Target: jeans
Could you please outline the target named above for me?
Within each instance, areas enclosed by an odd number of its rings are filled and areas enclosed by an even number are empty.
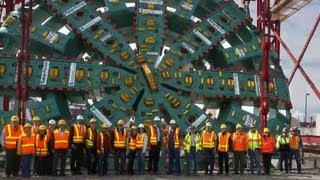
[[[262,156],[263,160],[264,172],[266,175],[270,175],[271,162],[272,154],[270,153],[263,153]]]
[[[124,174],[124,169],[126,162],[126,149],[124,148],[122,149],[115,149],[114,156],[114,161],[115,173],[118,174]],[[119,160],[121,161],[120,164],[120,169],[119,166]]]
[[[181,173],[180,162],[180,149],[178,148],[176,149],[169,149],[169,167],[168,174],[172,174],[173,172],[173,167],[175,164],[175,170],[177,174],[180,174]]]
[[[232,154],[234,154],[234,168],[235,174],[238,174],[239,172],[239,168],[240,170],[240,174],[244,174],[244,167],[246,163],[245,161],[247,160],[246,157],[246,152],[240,152],[236,151]]]
[[[285,173],[288,173],[289,165],[289,151],[280,151],[279,154],[280,152],[280,157],[279,155],[280,161],[280,171],[283,172],[283,160],[285,164]]]
[[[260,174],[261,174],[261,169],[260,162],[259,151],[258,149],[252,150],[249,149],[248,154],[249,154],[250,162],[250,168],[251,174],[254,174],[255,167],[257,169],[257,173]]]
[[[67,149],[63,149],[59,150],[55,150],[54,154],[53,155],[53,160],[52,171],[52,175],[55,176],[57,175],[57,167],[59,159],[60,159],[60,171],[59,175],[63,176],[64,174],[65,176],[66,157],[67,159]]]
[[[96,172],[96,168],[98,161],[97,149],[95,148],[87,148],[86,150],[87,166],[87,170],[88,174],[95,174]],[[93,161],[92,163],[92,159],[93,157]]]
[[[96,169],[98,176],[102,176],[107,174],[108,168],[109,151],[110,150],[104,150],[104,153],[102,153],[98,155],[99,159],[98,161],[97,170]]]
[[[208,170],[211,175],[213,174],[214,164],[214,149],[212,148],[207,148],[203,149],[203,154],[205,166],[205,174],[208,174]],[[208,169],[208,166],[210,166],[210,169]]]
[[[219,168],[219,174],[223,174],[223,162],[225,166],[225,170],[226,174],[229,174],[229,163],[228,156],[228,152],[218,152],[218,156]]]
[[[31,169],[30,171],[31,167],[31,166],[33,155],[31,154],[27,155],[22,155],[21,158],[21,176],[24,177],[28,177],[32,176],[30,175]]]
[[[186,159],[187,157],[187,173],[188,175],[190,171],[191,161],[193,161],[193,174],[197,174],[197,164],[198,166],[197,160],[197,156],[196,147],[192,146],[191,148],[190,146],[190,152],[185,155],[187,155]]]
[[[37,175],[42,176],[47,175],[48,171],[47,172],[49,161],[48,163],[48,158],[47,156],[41,157],[37,157],[39,156],[35,157],[34,166],[34,171],[35,171]]]
[[[75,148],[71,148],[71,159],[70,168],[72,172],[76,174],[81,172],[81,166],[83,163],[84,153],[83,151],[85,148],[83,143],[76,143],[74,144]]]
[[[134,173],[133,169],[134,161],[136,153],[136,152],[135,150],[131,151],[130,149],[128,156],[129,161],[128,164],[127,171],[128,175],[133,175]]]
[[[151,173],[157,173],[158,171],[158,166],[160,154],[160,150],[161,144],[160,142],[156,145],[151,145],[150,147],[148,163],[148,172]]]
[[[12,176],[17,176],[19,172],[19,168],[21,160],[21,156],[19,155],[17,155],[17,150],[15,149],[6,149],[6,166],[5,173],[7,176],[14,175]]]
[[[145,167],[144,160],[144,156],[143,149],[138,149],[136,150],[138,165],[138,173],[139,175],[143,175],[144,173]]]
[[[289,166],[290,170],[292,169],[292,161],[294,157],[296,162],[297,165],[297,169],[299,174],[301,173],[301,157],[299,151],[300,150],[290,150]]]

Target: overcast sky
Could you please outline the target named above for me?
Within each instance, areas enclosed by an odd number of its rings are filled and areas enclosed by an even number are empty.
[[[298,58],[306,40],[314,24],[317,17],[320,13],[320,0],[314,0],[295,14],[281,24],[281,36],[284,41],[290,49],[295,57]],[[293,106],[292,112],[293,116],[300,116],[301,119],[304,114],[305,100],[305,93],[311,93],[308,97],[308,115],[320,113],[320,101],[312,90],[307,82],[301,74],[298,69],[291,83],[290,88],[291,99]],[[320,47],[319,49],[320,41],[320,25],[319,25],[312,39],[301,63],[302,66],[315,85],[320,92]],[[281,64],[284,71],[285,75],[289,78],[292,71],[294,67],[294,63],[289,57],[284,49],[281,49]],[[252,17],[256,15],[256,2],[251,2],[250,7]],[[239,0],[235,1],[238,2],[242,2]]]

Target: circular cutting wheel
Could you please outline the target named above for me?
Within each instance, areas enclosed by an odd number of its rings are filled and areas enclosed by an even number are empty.
[[[252,19],[239,8],[233,1],[217,0],[139,0],[135,1],[113,0],[98,1],[62,0],[64,1],[47,0],[34,2],[33,18],[30,35],[31,45],[30,51],[34,54],[40,54],[31,59],[29,75],[30,96],[42,97],[42,101],[28,104],[27,115],[32,116],[37,115],[46,120],[52,118],[65,118],[70,115],[68,109],[75,104],[87,104],[80,112],[87,121],[94,117],[105,123],[114,124],[120,119],[128,120],[131,116],[135,116],[135,123],[146,122],[158,115],[167,122],[171,119],[175,119],[180,127],[186,129],[192,122],[199,129],[207,122],[211,122],[217,132],[222,123],[226,123],[232,129],[238,123],[244,124],[245,129],[253,125],[259,126],[260,73],[262,57],[260,32],[251,23]],[[268,127],[275,133],[289,124],[289,112],[291,105],[287,80],[282,71],[276,53],[272,50],[270,54],[270,64],[271,74],[269,86],[270,109]],[[10,14],[2,24],[0,40],[4,46],[0,64],[0,84],[8,89],[8,96],[14,86],[15,79],[9,76],[15,73],[15,57],[8,57],[8,53],[16,53],[18,49],[20,31],[18,18],[19,10]],[[8,119],[11,112],[3,116]],[[87,99],[94,99],[89,104]]]

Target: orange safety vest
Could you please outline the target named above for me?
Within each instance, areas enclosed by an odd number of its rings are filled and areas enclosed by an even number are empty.
[[[42,157],[47,156],[48,156],[48,149],[49,137],[46,133],[42,139],[40,139],[40,134],[37,134],[36,137],[36,156]]]
[[[246,134],[242,133],[236,133],[236,132],[232,134],[232,147],[233,151],[239,152],[243,152],[247,151],[247,140],[248,142]]]
[[[176,128],[174,138],[174,148],[176,149],[180,147],[180,143],[179,136],[180,129],[178,128]],[[167,147],[169,143],[169,138],[171,130],[169,130],[169,132],[167,136],[168,142],[167,143]]]
[[[291,135],[290,137],[289,135],[289,146],[291,150],[298,150],[299,148],[299,143],[300,139],[299,136],[295,136]]]
[[[139,133],[138,135],[137,133],[136,140],[136,148],[139,149],[143,149],[144,145],[144,141],[146,134],[144,133]]]
[[[13,125],[9,124],[5,126],[5,134],[4,141],[6,150],[7,149],[16,149],[17,147],[17,141],[24,131],[23,132],[23,127],[20,125],[18,125],[18,127],[16,131],[14,129]]]
[[[87,130],[88,133],[86,137],[86,144],[87,148],[92,148],[93,147],[94,139],[94,134],[91,128],[88,128],[88,132]]]
[[[83,139],[86,132],[86,127],[83,125],[81,125],[82,127],[81,131],[80,128],[78,125],[79,124],[75,124],[72,126],[74,131],[73,136],[73,143],[77,144],[78,143],[83,143]]]
[[[228,152],[229,150],[229,139],[231,135],[229,134],[231,133],[226,132],[224,136],[221,132],[220,132],[218,136],[219,143],[218,146],[218,151],[221,152]]]
[[[61,135],[59,129],[56,129],[54,132],[54,149],[68,149],[69,145],[69,131],[65,129],[63,135]]]
[[[155,127],[151,125],[152,126],[149,126],[150,133],[150,137],[149,139],[150,141],[150,145],[157,145],[157,133]]]
[[[114,131],[114,147],[117,148],[125,148],[126,135],[127,133],[126,129],[122,130],[125,132],[121,135],[120,134],[117,130],[117,128],[115,128]]]
[[[214,131],[212,131],[209,133],[205,130],[203,130],[202,135],[202,140],[203,148],[214,148],[215,144],[214,135],[215,134]]]
[[[270,134],[268,137],[262,136],[261,141],[261,153],[265,153],[272,154],[274,150],[275,144],[275,140]]]
[[[29,137],[25,134],[24,134],[20,136],[21,144],[21,155],[27,155],[35,153],[35,135],[33,134],[29,135],[31,136]]]
[[[129,142],[129,150],[131,151],[135,151],[136,149],[136,138],[134,138],[130,137]]]

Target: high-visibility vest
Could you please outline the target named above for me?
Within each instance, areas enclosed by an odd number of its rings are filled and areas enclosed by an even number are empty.
[[[8,149],[17,149],[17,142],[19,138],[22,134],[24,131],[23,132],[23,128],[20,124],[19,126],[18,124],[17,131],[15,131],[13,125],[9,124],[5,126],[5,133],[4,140],[5,148]]]
[[[21,144],[21,155],[27,155],[35,153],[35,136],[34,134],[30,134],[30,136],[28,136],[24,133],[20,136]]]
[[[245,133],[233,133],[231,138],[232,142],[232,150],[238,152],[243,152],[247,151],[247,137]]]
[[[289,146],[291,150],[298,150],[299,148],[300,140],[299,136],[295,136],[291,135],[289,137]]]
[[[231,135],[229,134],[231,133],[226,132],[224,135],[220,132],[218,135],[219,144],[218,145],[218,152],[228,152],[229,150],[229,139]]]
[[[288,136],[285,136],[285,137],[281,135],[279,136],[278,136],[276,144],[276,148],[280,151],[288,151],[290,147],[289,148],[289,143],[290,141]]]
[[[185,149],[187,153],[190,153],[191,143],[191,134],[189,133],[187,133],[185,137],[184,143]],[[200,150],[201,150],[201,144],[200,135],[197,133],[196,132],[194,139],[195,137],[195,142],[196,152]]]
[[[150,145],[157,145],[157,132],[155,127],[151,125],[150,127],[149,125],[150,134],[149,141]]]
[[[253,132],[249,131],[248,134],[248,146],[250,150],[254,150],[258,148],[261,148],[261,138],[260,133],[256,130]]]
[[[94,134],[92,129],[90,128],[89,127],[87,131],[86,142],[86,147],[88,148],[92,148],[93,147],[94,139]]]
[[[49,136],[47,134],[43,136],[42,140],[40,137],[40,134],[37,134],[36,137],[36,156],[42,157],[47,156],[48,156],[48,150]]]
[[[100,143],[100,149],[101,147],[100,151],[98,148],[97,150],[98,152],[102,151],[103,153],[104,149],[104,136],[102,132],[101,132],[97,135],[100,136],[100,142],[96,142],[99,143]]]
[[[116,127],[114,130],[114,147],[117,148],[125,148],[126,135],[127,133],[126,129],[123,129],[123,134],[121,135],[118,131]]]
[[[274,150],[275,144],[275,140],[270,134],[268,137],[264,136],[262,136],[261,141],[261,153],[267,153],[272,154]]]
[[[202,135],[202,142],[203,148],[214,148],[215,144],[214,135],[215,135],[214,131],[208,132],[205,130],[203,130]]]
[[[65,129],[63,135],[60,135],[60,133],[59,129],[56,129],[54,132],[54,149],[58,150],[59,149],[68,149],[69,145],[69,135],[70,135],[69,131]]]
[[[176,128],[174,136],[174,148],[176,149],[180,147],[180,143],[179,136],[180,129],[178,128]],[[169,143],[169,138],[171,131],[171,130],[170,128],[168,135],[167,140],[168,138],[168,145]]]
[[[77,144],[78,143],[83,143],[83,139],[86,132],[86,127],[83,125],[81,125],[82,127],[81,131],[80,128],[78,124],[75,124],[72,126],[73,130],[73,143]]]
[[[135,151],[136,149],[136,138],[134,138],[130,137],[129,140],[129,145],[128,143],[129,147],[130,152],[131,151]]]
[[[146,134],[144,133],[138,133],[136,137],[136,148],[139,149],[143,149],[144,145],[144,140],[146,136]]]

